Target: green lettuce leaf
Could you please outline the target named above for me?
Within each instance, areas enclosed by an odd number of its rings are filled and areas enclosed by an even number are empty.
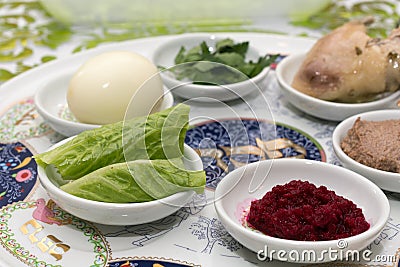
[[[81,178],[61,186],[60,188],[66,192],[73,195],[84,198],[97,201],[119,203],[144,202],[162,198],[182,191],[193,190],[198,193],[202,193],[204,189],[206,178],[204,171],[193,171],[185,170],[180,159],[168,160],[139,160],[114,164],[101,168],[86,175]]]
[[[190,107],[184,104],[179,104],[168,109],[146,116],[106,125],[95,129],[83,132],[79,134],[69,141],[58,147],[49,151],[34,156],[37,164],[44,168],[50,164],[55,166],[63,180],[75,180],[100,168],[116,163],[141,159],[158,159],[177,158],[182,157],[183,153],[184,140],[188,126]]]

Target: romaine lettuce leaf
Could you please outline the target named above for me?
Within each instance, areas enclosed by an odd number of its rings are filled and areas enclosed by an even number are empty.
[[[139,160],[114,164],[101,168],[67,184],[61,186],[60,188],[66,192],[76,196],[97,201],[119,203],[144,202],[162,198],[182,191],[193,190],[199,193],[203,192],[206,180],[205,172],[203,170],[199,171],[193,171],[185,170],[180,162],[181,158],[169,160]]]
[[[54,166],[64,180],[75,180],[100,168],[116,163],[141,159],[158,159],[177,158],[183,156],[184,139],[188,128],[189,114],[190,107],[184,104],[179,104],[168,109],[146,116],[107,125],[91,130],[80,133],[71,140],[60,146],[51,150],[34,156],[37,163],[44,168],[50,164]]]

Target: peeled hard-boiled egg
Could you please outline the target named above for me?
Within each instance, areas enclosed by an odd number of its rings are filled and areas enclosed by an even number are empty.
[[[70,81],[67,93],[67,102],[70,110],[77,120],[84,123],[95,124],[106,124],[121,121],[125,118],[126,111],[129,105],[129,113],[127,117],[143,116],[156,111],[162,100],[163,92],[163,84],[157,68],[150,60],[139,54],[127,51],[113,51],[103,53],[93,57],[84,63],[74,74]]]

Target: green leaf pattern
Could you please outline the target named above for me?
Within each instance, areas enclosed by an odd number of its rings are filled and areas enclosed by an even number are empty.
[[[71,49],[71,54],[95,47],[102,43],[115,42],[151,36],[182,33],[187,32],[226,32],[230,31],[241,32],[245,31],[279,33],[279,29],[261,29],[253,25],[251,21],[242,19],[232,19],[220,20],[216,23],[212,21],[200,21],[188,22],[183,25],[179,23],[166,23],[162,21],[149,23],[125,23],[99,26],[85,31],[73,26],[66,25],[54,19],[41,5],[38,0],[2,0],[0,4],[0,11],[6,10],[8,12],[0,12],[0,62],[15,66],[15,68],[0,67],[0,83],[8,80],[23,72],[56,58],[58,47],[71,41],[73,37],[79,37],[80,43]],[[325,33],[351,19],[364,17],[372,14],[377,19],[370,29],[371,36],[382,37],[387,35],[389,30],[397,26],[400,19],[396,0],[369,1],[365,0],[351,1],[341,0],[332,2],[316,14],[298,19],[293,18],[290,22],[293,26],[306,29],[314,29]],[[35,51],[40,50],[42,54],[45,48],[48,54],[40,56],[41,60],[27,63],[28,59],[35,58]]]

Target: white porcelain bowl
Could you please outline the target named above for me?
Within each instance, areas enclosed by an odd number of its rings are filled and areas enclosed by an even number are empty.
[[[66,96],[69,82],[74,73],[70,71],[71,72],[62,73],[56,76],[50,78],[40,85],[35,94],[34,99],[35,105],[38,112],[51,127],[56,131],[67,137],[73,136],[83,131],[99,127],[101,125],[82,123],[77,121],[69,110],[67,104]],[[172,95],[165,87],[165,91],[160,109],[166,109],[173,106],[174,100]]]
[[[51,199],[59,206],[66,211],[77,217],[96,223],[111,225],[133,225],[146,223],[160,219],[174,213],[190,201],[195,194],[195,191],[186,191],[177,193],[161,199],[147,202],[137,203],[109,203],[89,200],[72,195],[62,190],[52,182],[49,178],[53,173],[51,169],[46,170],[39,166],[38,167],[39,181]],[[198,154],[191,148],[185,144],[184,149],[184,163],[187,169],[192,170],[203,170],[202,162]],[[69,139],[62,141],[50,148],[51,149],[64,143]]]
[[[317,161],[298,159],[280,159],[255,162],[237,169],[225,176],[218,185],[215,192],[215,208],[221,221],[231,235],[247,248],[259,254],[267,246],[269,252],[276,251],[271,257],[276,260],[284,260],[295,262],[311,263],[332,261],[328,254],[322,251],[335,250],[341,250],[344,256],[346,251],[354,250],[359,251],[367,247],[380,233],[389,218],[390,208],[388,200],[382,190],[369,180],[358,174],[339,166]],[[318,186],[323,185],[336,193],[352,201],[362,210],[365,217],[370,226],[368,230],[360,234],[339,240],[321,241],[295,241],[271,237],[243,226],[241,222],[241,211],[249,207],[251,200],[261,198],[276,185],[286,183],[294,179],[308,181]],[[313,251],[317,257],[323,257],[318,261],[314,258],[289,256],[291,252],[294,256],[296,252],[300,255],[307,252]]]
[[[223,101],[227,101],[243,97],[253,92],[262,90],[263,86],[263,82],[269,73],[270,68],[266,66],[259,74],[252,78],[241,82],[223,85],[219,86],[194,84],[192,82],[188,82],[177,80],[169,71],[162,71],[161,74],[164,84],[172,91],[172,93],[183,98],[203,102],[207,102],[215,100]],[[155,65],[160,67],[169,68],[176,66],[174,62],[175,57],[183,45],[188,50],[193,47],[198,46],[203,40],[211,47],[215,47],[215,43],[219,40],[230,37],[218,37],[214,35],[198,33],[200,34],[185,34],[166,41],[156,48],[151,59]],[[250,44],[246,57],[246,61],[251,60],[255,61],[262,55]]]
[[[350,169],[366,177],[383,189],[394,192],[400,192],[400,174],[398,173],[389,172],[373,168],[360,163],[354,160],[343,151],[340,144],[343,139],[347,134],[348,130],[350,130],[358,117],[359,117],[363,120],[375,121],[379,121],[393,119],[400,120],[400,110],[388,110],[383,110],[361,113],[348,118],[339,124],[338,124],[333,133],[332,139],[333,143],[333,148],[338,158],[346,168]]]
[[[373,101],[362,103],[340,103],[322,100],[308,95],[301,92],[292,87],[291,84],[295,75],[299,69],[307,53],[301,53],[299,54],[292,54],[283,59],[277,66],[276,71],[277,78],[283,93],[290,103],[304,112],[319,118],[335,121],[340,121],[353,115],[368,111],[390,108],[395,108],[397,104],[397,101],[400,97],[400,90],[380,99]]]

